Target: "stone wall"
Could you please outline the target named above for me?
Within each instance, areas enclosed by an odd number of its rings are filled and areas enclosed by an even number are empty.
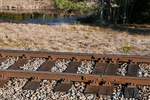
[[[41,9],[39,10],[46,9],[53,9],[54,7],[54,2],[53,1],[55,0],[0,0],[0,9],[5,10],[37,10]]]

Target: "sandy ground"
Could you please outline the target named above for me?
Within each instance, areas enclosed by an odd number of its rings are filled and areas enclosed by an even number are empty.
[[[144,35],[125,32],[118,31],[107,28],[96,27],[85,25],[55,25],[47,26],[49,25],[29,24],[25,24],[5,23],[0,23],[0,48],[3,49],[16,49],[37,50],[51,51],[72,52],[78,52],[99,53],[118,53],[131,54],[150,55],[150,34],[148,35]]]

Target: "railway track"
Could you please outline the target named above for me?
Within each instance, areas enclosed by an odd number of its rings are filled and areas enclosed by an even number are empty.
[[[25,84],[21,88],[24,90],[31,90],[36,91],[40,87],[43,80],[47,80],[51,81],[55,80],[55,84],[52,91],[57,92],[68,92],[71,88],[77,84],[84,84],[81,92],[85,94],[94,94],[98,97],[103,96],[101,95],[109,96],[113,99],[115,93],[117,94],[116,90],[120,90],[120,94],[126,98],[143,98],[139,91],[144,87],[148,87],[149,89],[150,83],[150,56],[139,56],[131,55],[133,56],[121,55],[107,55],[97,54],[75,53],[69,53],[51,52],[29,51],[6,50],[0,50],[0,86],[1,88],[5,87],[9,80],[16,78],[19,79],[27,79]],[[149,96],[145,97],[145,98],[149,99]]]

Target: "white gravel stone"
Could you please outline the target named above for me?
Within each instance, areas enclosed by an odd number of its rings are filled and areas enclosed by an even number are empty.
[[[86,94],[85,97],[86,95],[86,100],[95,100],[96,99],[96,95],[90,94]]]
[[[29,60],[28,63],[23,66],[20,67],[21,69],[31,71],[35,71],[39,68],[41,64],[45,62],[45,59],[39,58],[35,58],[33,62],[33,60]]]
[[[77,73],[82,74],[90,74],[93,70],[94,66],[94,62],[92,61],[83,61],[80,67],[78,67],[78,69]]]
[[[119,100],[123,97],[121,95],[120,97],[121,93],[121,85],[118,85],[115,89],[114,87],[112,99],[115,100]]]
[[[47,80],[43,80],[41,83],[41,87],[39,88],[32,94],[31,99],[32,100],[49,100],[51,96],[52,92],[51,94],[53,86],[54,83],[51,83],[51,82]]]
[[[67,67],[70,61],[66,61],[63,59],[62,61],[58,60],[60,61],[56,61],[55,66],[52,67],[51,72],[63,72]]]
[[[3,100],[23,100],[23,96],[22,98],[21,93],[22,88],[25,84],[27,81],[27,79],[18,79],[14,78],[14,79],[8,81],[8,82],[5,86],[4,88],[0,88],[0,99]]]
[[[104,95],[100,95],[96,100],[111,100],[111,97],[109,96]]]
[[[19,58],[17,58],[12,57],[7,59],[3,62],[1,62],[1,64],[0,69],[6,70],[4,69],[6,69],[10,66],[14,64],[18,59]]]
[[[150,77],[150,64],[139,64],[140,70],[139,68],[138,76],[141,77]]]
[[[72,85],[71,89],[69,90],[67,94],[68,98],[70,98],[70,100],[86,100],[86,98],[84,94],[83,93],[84,87],[85,89],[85,84],[83,83],[75,82],[75,85]]]
[[[114,89],[112,99],[110,100],[150,100],[150,86],[142,86],[138,88],[139,92],[139,98],[138,99],[136,98],[125,98],[124,95],[123,95],[121,90],[122,86],[120,85],[119,85]],[[103,99],[102,98],[102,100],[103,100]]]
[[[129,64],[125,63],[121,65],[120,68],[118,68],[117,74],[120,75],[125,76],[127,72],[127,69],[128,65]]]
[[[140,95],[140,99],[143,100],[150,100],[150,86],[142,86],[144,87],[140,87],[139,93]]]

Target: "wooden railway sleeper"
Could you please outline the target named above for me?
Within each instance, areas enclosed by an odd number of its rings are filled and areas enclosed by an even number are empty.
[[[34,90],[38,89],[41,85],[40,82],[41,84],[41,80],[37,79],[30,78],[27,82],[23,87],[22,89],[25,90]]]
[[[40,80],[40,78],[38,77],[32,77],[29,79],[34,80]]]
[[[136,86],[126,85],[128,86],[124,87],[123,93],[126,98],[139,98],[139,94],[138,89]]]
[[[95,80],[91,81],[88,83],[89,85],[98,86],[100,85],[100,82]]]
[[[66,81],[62,80],[58,80],[60,81],[57,81],[56,86],[55,85],[53,91],[55,92],[59,91],[62,92],[66,92],[70,89],[73,84],[73,82],[72,81],[68,81],[64,80]]]

